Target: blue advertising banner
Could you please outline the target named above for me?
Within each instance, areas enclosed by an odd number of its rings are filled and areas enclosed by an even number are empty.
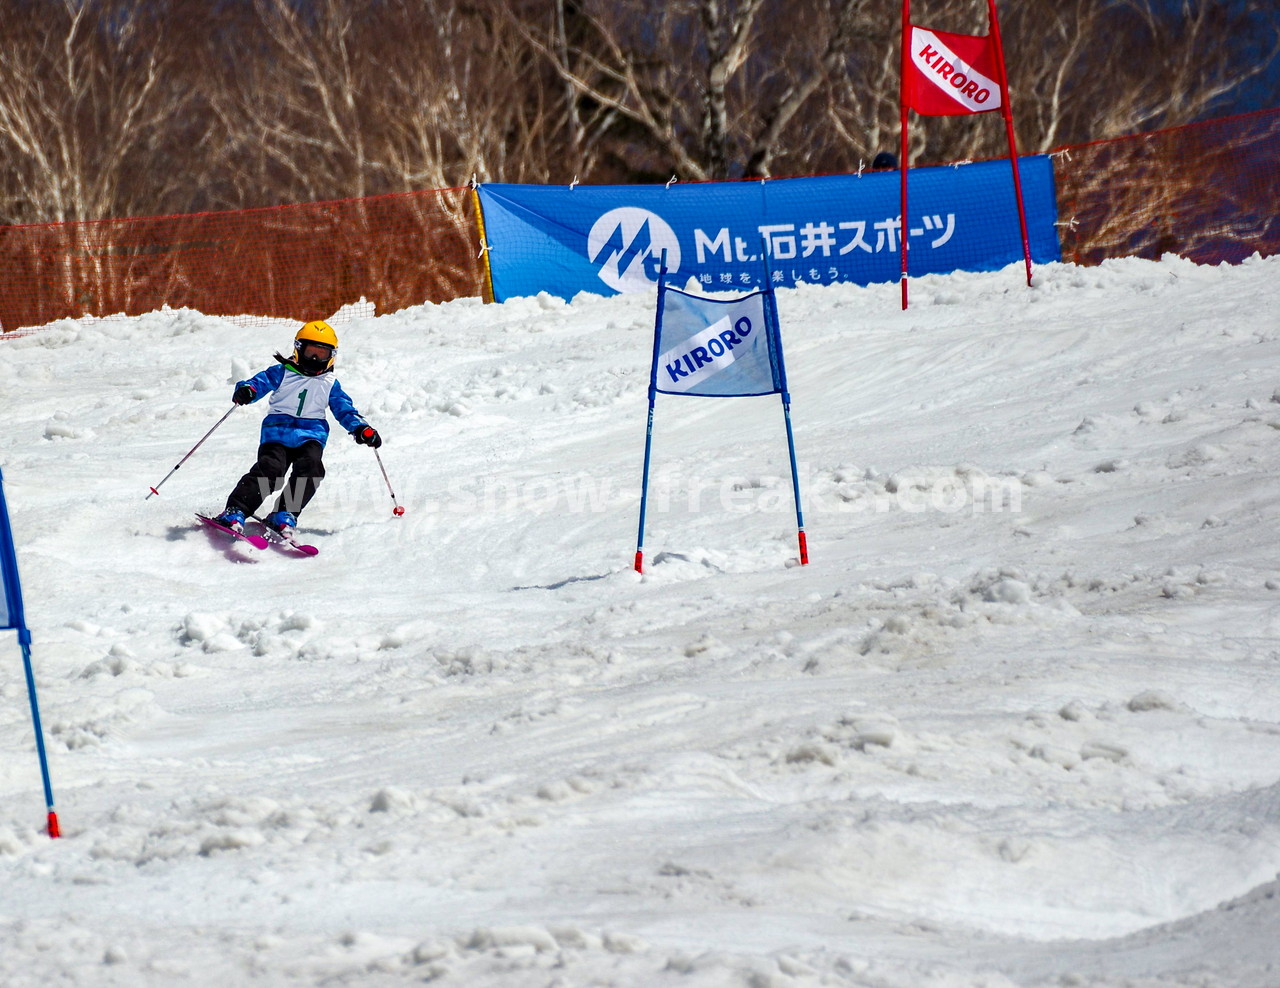
[[[767,250],[774,285],[896,282],[900,275],[899,172],[890,171],[826,177],[659,186],[558,186],[487,184],[479,187],[496,300],[547,292],[567,299],[583,291],[605,295],[653,289],[665,250],[669,282],[714,291],[739,291],[762,287],[762,250]],[[910,170],[910,274],[995,270],[1023,259],[1018,216],[1008,160]],[[1020,159],[1032,257],[1038,263],[1060,261],[1052,161],[1041,154]]]

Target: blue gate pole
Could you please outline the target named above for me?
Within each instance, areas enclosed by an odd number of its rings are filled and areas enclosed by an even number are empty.
[[[648,397],[648,411],[637,541],[637,548],[634,559],[634,568],[637,573],[643,573],[643,548],[651,458],[653,425],[657,391],[656,386],[656,378],[661,336],[661,325],[664,302],[664,286],[666,271],[666,250],[662,254],[660,271],[659,275],[653,349]]]
[[[775,383],[779,390],[783,408],[797,521],[799,556],[801,565],[808,565],[807,537],[804,523],[790,407],[790,400],[780,333],[780,322],[772,280],[768,241],[764,239],[762,252],[766,281],[764,293],[765,303],[769,313],[768,329],[772,355],[777,376]]]
[[[799,555],[801,565],[807,565],[809,561],[805,528],[802,510],[797,466],[790,410],[790,397],[788,392],[784,391],[782,395],[783,406],[789,452],[797,519]]]
[[[60,838],[60,829],[56,812],[41,721],[31,658],[31,634],[25,627],[18,630],[18,639],[21,646],[31,711],[47,809],[47,827],[50,838]]]
[[[0,476],[0,598],[6,623],[3,627],[15,629],[22,652],[25,674],[46,802],[48,834],[52,838],[60,837],[60,829],[55,809],[49,769],[38,705],[36,688],[31,657],[31,634],[25,623],[25,616],[11,525],[4,497],[2,473]]]

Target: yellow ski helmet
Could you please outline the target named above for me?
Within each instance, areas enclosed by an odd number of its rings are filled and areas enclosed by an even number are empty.
[[[300,329],[295,339],[292,361],[303,373],[314,376],[332,369],[338,344],[336,332],[329,324],[322,320],[315,320],[307,323]]]

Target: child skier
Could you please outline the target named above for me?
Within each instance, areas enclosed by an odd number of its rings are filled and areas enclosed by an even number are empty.
[[[298,515],[313,497],[325,471],[321,460],[329,432],[326,407],[358,443],[377,448],[382,444],[378,432],[366,423],[332,373],[338,342],[335,331],[325,321],[308,321],[298,333],[289,359],[276,352],[277,364],[238,384],[232,394],[235,405],[250,404],[270,393],[269,412],[262,422],[257,461],[239,481],[227,499],[226,509],[214,520],[236,531],[242,531],[246,515],[252,515],[269,495],[280,489],[290,468],[293,473],[265,524],[284,537],[291,537]]]

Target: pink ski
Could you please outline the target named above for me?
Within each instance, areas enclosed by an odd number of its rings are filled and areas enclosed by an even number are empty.
[[[257,549],[264,549],[269,545],[269,540],[262,536],[249,536],[220,524],[212,518],[196,513],[196,517],[207,525],[239,540],[245,541]]]
[[[297,542],[290,536],[286,536],[267,525],[265,521],[256,515],[249,516],[261,526],[265,534],[265,540],[282,549],[292,549],[306,556],[318,556],[319,549],[312,545]]]
[[[319,549],[313,545],[299,543],[290,538],[285,537],[268,528],[265,529],[272,533],[264,540],[282,549],[291,549],[307,556],[318,556]]]

